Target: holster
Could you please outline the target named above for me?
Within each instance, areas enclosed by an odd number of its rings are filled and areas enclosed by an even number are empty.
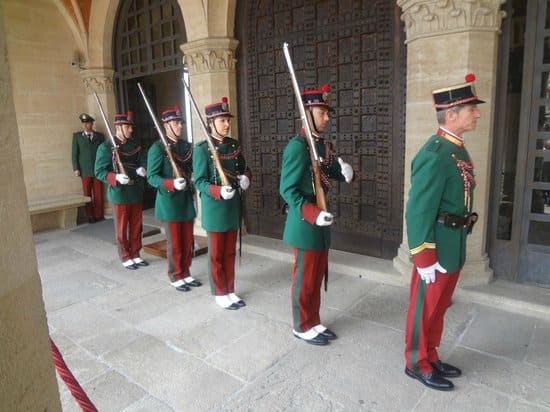
[[[474,226],[478,219],[478,214],[474,212],[464,216],[447,214],[442,214],[438,215],[436,221],[442,224],[447,227],[458,229],[461,228],[467,228],[467,232],[469,235],[472,231]]]

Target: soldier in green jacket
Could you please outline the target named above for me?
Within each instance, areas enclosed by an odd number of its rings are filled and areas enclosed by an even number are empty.
[[[148,262],[142,259],[139,253],[142,246],[142,214],[143,180],[137,177],[146,177],[146,157],[141,148],[132,137],[134,124],[132,112],[115,115],[115,134],[114,138],[117,145],[120,158],[125,174],[117,165],[111,141],[105,141],[98,149],[95,165],[95,174],[97,178],[108,184],[107,196],[109,201],[113,204],[114,212],[114,220],[118,252],[124,268],[134,270],[141,266],[148,266]]]
[[[452,390],[454,386],[449,379],[462,375],[460,369],[440,360],[437,350],[441,341],[444,317],[466,258],[466,238],[477,218],[477,214],[472,213],[473,193],[475,182],[473,163],[465,147],[463,133],[474,130],[481,113],[476,105],[484,102],[477,98],[474,86],[475,75],[469,74],[466,78],[466,83],[433,91],[433,97],[439,125],[439,129],[421,148],[412,161],[411,174],[411,185],[406,211],[407,236],[413,262],[410,290],[410,299],[407,317],[405,350],[406,364],[405,373],[430,388],[438,390]]]
[[[295,258],[292,276],[291,295],[294,336],[314,345],[327,345],[329,340],[336,339],[337,335],[321,323],[319,314],[320,304],[320,290],[323,278],[328,268],[328,251],[330,247],[330,226],[334,220],[332,214],[317,207],[312,182],[311,162],[307,140],[303,130],[294,137],[284,149],[279,192],[289,207],[283,236],[283,240],[293,248]],[[329,124],[329,87],[324,85],[321,89],[305,91],[301,96],[315,143],[316,150],[321,160],[321,183],[326,193],[331,186],[331,180],[351,182],[354,175],[352,167],[337,156],[330,142],[320,136]]]
[[[196,188],[200,192],[201,204],[201,223],[208,236],[209,272],[210,276],[212,293],[215,297],[215,302],[222,307],[233,311],[245,305],[245,301],[235,294],[235,266],[237,231],[239,230],[241,217],[241,192],[248,189],[251,179],[251,174],[246,164],[240,143],[229,136],[231,116],[227,100],[224,96],[221,101],[205,106],[205,112],[213,143],[225,174],[230,181],[231,185],[222,185],[219,173],[214,164],[210,150],[206,141],[201,142],[195,146],[193,157],[193,168]]]
[[[104,136],[103,134],[93,130],[94,117],[82,112],[79,117],[82,125],[82,131],[73,133],[72,144],[72,158],[73,172],[74,176],[81,177],[84,196],[91,196],[91,201],[86,204],[86,211],[89,223],[94,223],[104,218],[103,209],[103,190],[101,181],[94,177],[94,168],[97,150],[104,141]]]
[[[149,148],[147,159],[147,177],[149,184],[157,189],[155,204],[155,217],[159,220],[164,222],[167,244],[168,275],[172,286],[179,291],[190,291],[190,286],[197,287],[202,283],[190,276],[190,270],[193,246],[193,227],[196,214],[193,199],[194,190],[191,183],[192,167],[192,144],[182,139],[183,120],[180,108],[176,106],[161,113],[168,149],[160,139]],[[175,172],[166,150],[170,151],[176,167]]]

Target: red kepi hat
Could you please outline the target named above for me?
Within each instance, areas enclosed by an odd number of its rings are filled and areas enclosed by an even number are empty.
[[[330,106],[330,89],[329,85],[324,85],[318,89],[314,89],[305,91],[301,93],[301,96],[304,107],[323,107],[329,110],[333,110]]]
[[[169,122],[173,120],[179,120],[183,121],[183,119],[180,107],[180,106],[175,105],[174,108],[168,109],[161,113],[161,120],[165,123]]]
[[[133,112],[131,111],[126,112],[128,113],[116,114],[115,115],[115,119],[114,124],[117,125],[121,125],[125,124],[134,125],[133,116]]]
[[[210,104],[205,106],[205,112],[207,119],[212,119],[219,116],[234,117],[230,112],[229,109],[228,101],[227,97],[222,97],[220,102]]]

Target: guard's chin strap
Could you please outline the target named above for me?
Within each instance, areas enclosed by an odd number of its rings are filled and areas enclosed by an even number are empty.
[[[171,124],[169,122],[169,126],[172,133],[175,138],[171,140],[177,141],[177,140],[180,136],[175,133],[173,129]]]
[[[318,130],[316,126],[313,114],[312,107],[309,107],[308,110],[310,114],[311,123],[315,132],[317,135],[318,137],[321,133]]]

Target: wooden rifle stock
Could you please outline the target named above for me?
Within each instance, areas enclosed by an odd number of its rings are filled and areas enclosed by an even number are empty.
[[[308,144],[312,168],[313,182],[313,188],[315,195],[317,207],[323,211],[327,211],[326,199],[323,187],[322,188],[321,177],[320,163],[310,126],[304,107],[291,58],[288,48],[288,43],[283,43],[283,50],[285,58],[289,71],[293,88],[300,114],[303,123],[306,136],[306,140]]]
[[[144,100],[145,104],[150,116],[153,121],[159,137],[165,148],[166,153],[172,168],[174,177],[177,178],[184,178],[190,183],[188,176],[185,176],[174,160],[173,154],[169,144],[167,142],[162,131],[154,113],[150,104],[142,87],[138,81],[138,88]]]
[[[194,99],[189,86],[186,82],[184,78],[180,79],[187,90],[194,111],[200,122],[201,128],[206,137],[207,144],[211,152],[214,165],[220,177],[221,183],[224,186],[231,186],[221,164],[217,150],[208,131],[207,127],[201,115],[197,105]]]
[[[112,133],[110,125],[107,119],[101,103],[98,96],[94,90],[93,94],[97,104],[107,132],[112,145],[112,149],[117,169],[118,169],[118,173],[128,176],[126,172],[123,164],[120,157],[118,146]]]

